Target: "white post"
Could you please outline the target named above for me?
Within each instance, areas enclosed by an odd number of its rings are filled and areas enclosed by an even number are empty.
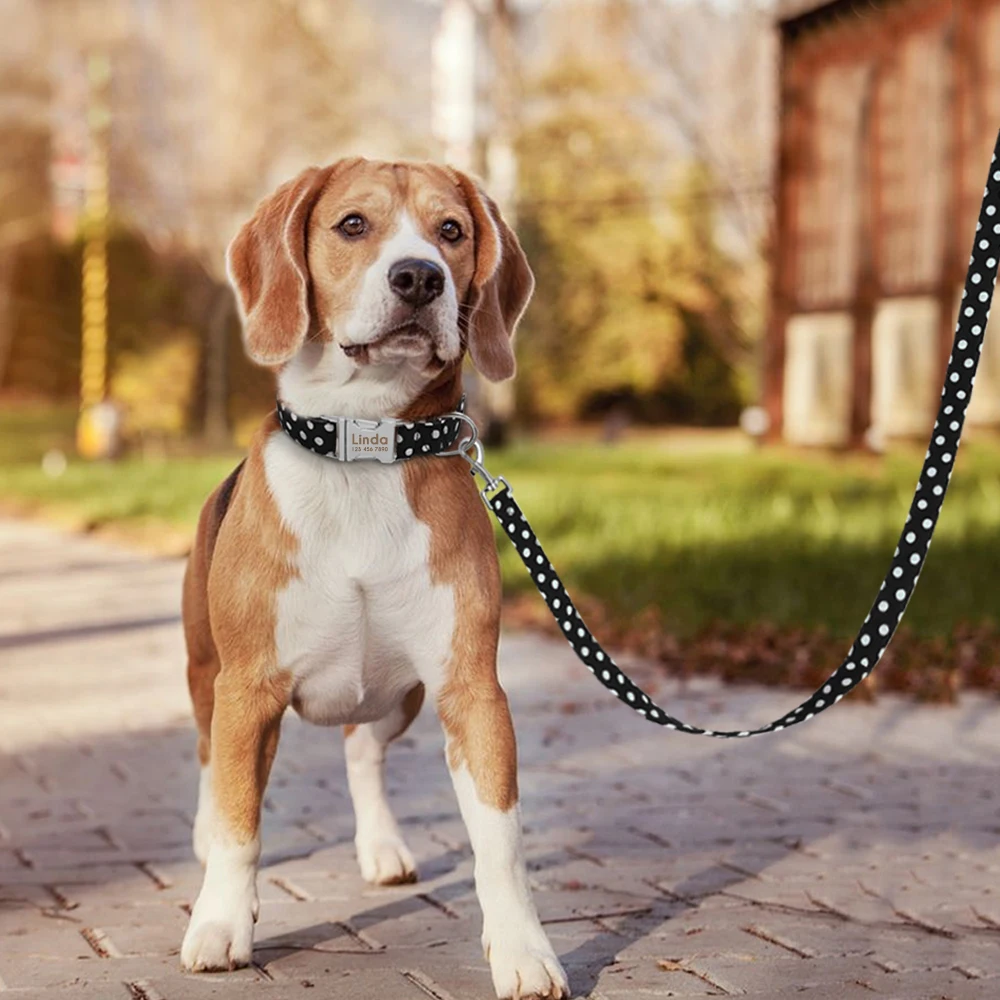
[[[444,146],[445,160],[461,170],[474,170],[476,130],[476,13],[469,0],[444,0],[439,26],[432,45],[432,132]]]

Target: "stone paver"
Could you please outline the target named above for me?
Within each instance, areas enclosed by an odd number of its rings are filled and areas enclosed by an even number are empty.
[[[624,709],[588,677],[564,647],[533,637],[509,634],[503,645],[502,674],[513,704],[520,745],[523,810],[531,875],[540,911],[578,995],[604,1000],[667,997],[958,1000],[1000,997],[1000,788],[997,781],[1000,709],[993,700],[970,696],[955,708],[922,707],[887,697],[874,706],[846,701],[814,724],[752,742],[724,743],[665,734]],[[177,949],[201,875],[188,843],[197,779],[177,615],[181,563],[147,558],[31,524],[0,522],[0,990],[25,1000],[60,997],[267,1000],[307,997],[485,1000],[493,995],[480,944],[470,853],[445,769],[438,726],[428,711],[389,753],[392,798],[421,870],[419,885],[376,890],[364,885],[356,870],[340,736],[288,718],[265,807],[260,919],[253,967],[230,974],[194,977],[180,970]],[[718,727],[763,721],[795,703],[789,692],[675,683],[654,677],[649,682],[677,713]]]

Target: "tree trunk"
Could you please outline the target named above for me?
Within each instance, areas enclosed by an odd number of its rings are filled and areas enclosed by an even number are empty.
[[[206,347],[205,378],[205,403],[203,436],[206,443],[213,447],[222,447],[230,443],[228,411],[228,340],[229,322],[233,306],[232,293],[228,286],[221,286],[215,294],[209,319]]]
[[[0,251],[0,393],[5,385],[8,366],[12,354],[16,320],[12,306],[13,302],[14,263],[16,255],[9,251]]]

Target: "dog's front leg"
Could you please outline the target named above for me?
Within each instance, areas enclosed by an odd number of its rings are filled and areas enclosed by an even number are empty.
[[[447,739],[447,760],[475,856],[475,883],[484,918],[482,939],[498,998],[569,997],[568,981],[541,925],[528,885],[522,840],[518,794],[515,737],[506,696],[495,674],[499,621],[490,613],[477,629],[468,619],[463,624],[468,630],[456,648],[464,651],[452,664],[438,696],[438,707]]]
[[[280,683],[266,681],[248,684],[244,678],[227,673],[224,666],[215,683],[215,698],[211,729],[211,768],[214,808],[214,824],[203,883],[181,948],[182,966],[192,971],[232,969],[248,965],[252,957],[253,927],[258,911],[256,873],[260,850],[259,826],[261,801],[277,746],[281,716],[288,701]]]

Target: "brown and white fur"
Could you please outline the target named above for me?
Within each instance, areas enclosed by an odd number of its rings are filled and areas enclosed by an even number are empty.
[[[182,964],[191,971],[229,969],[249,963],[258,902],[256,887],[261,801],[287,706],[315,724],[345,726],[348,783],[356,814],[356,849],[362,875],[375,884],[414,880],[415,864],[387,802],[382,773],[386,745],[405,731],[426,697],[436,706],[445,733],[447,762],[475,854],[475,883],[484,918],[482,938],[498,997],[569,996],[566,978],[540,923],[529,891],[520,831],[515,740],[507,699],[496,675],[501,583],[491,525],[464,460],[431,456],[397,464],[341,463],[312,454],[285,436],[271,413],[253,437],[245,463],[206,501],[184,586],[184,621],[202,777],[193,844],[206,872],[181,949]],[[492,203],[466,175],[440,166],[351,160],[305,171],[266,199],[233,240],[227,257],[251,358],[276,370],[279,396],[296,414],[418,418],[454,410],[461,396],[461,365],[466,352],[483,375],[496,381],[514,374],[511,337],[533,289],[533,277],[517,240]],[[408,302],[389,284],[389,268],[401,259],[434,263],[443,274],[443,287],[431,301]]]

